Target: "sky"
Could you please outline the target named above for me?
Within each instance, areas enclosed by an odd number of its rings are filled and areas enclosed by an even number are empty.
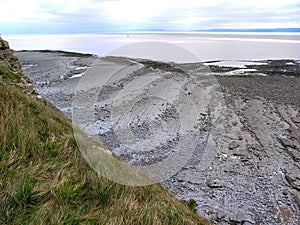
[[[141,0],[30,0],[0,0],[0,34],[24,34],[61,33],[90,33],[113,32],[148,31],[187,31],[213,29],[245,29],[300,28],[300,0],[253,0],[249,1],[235,0],[149,0],[147,1]]]

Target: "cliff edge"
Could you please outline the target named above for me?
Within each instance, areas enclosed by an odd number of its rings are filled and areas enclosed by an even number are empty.
[[[15,55],[13,50],[10,49],[9,44],[8,42],[4,40],[0,37],[0,62],[1,64],[5,64],[13,71],[19,73],[23,73],[18,59]]]
[[[30,79],[26,76],[22,70],[20,63],[17,57],[14,53],[14,52],[10,47],[8,42],[4,40],[0,37],[0,67],[2,68],[2,73],[0,73],[0,78],[3,79],[10,80],[10,83],[20,87],[26,92],[34,95],[38,95]]]
[[[72,123],[56,108],[47,101],[34,97],[27,92],[31,84],[22,71],[18,60],[14,55],[7,42],[1,39],[0,92],[0,224],[210,224],[210,222],[202,218],[189,208],[190,204],[176,198],[159,185],[152,185],[144,187],[134,187],[117,184],[99,176],[84,160],[78,149],[73,133]],[[96,147],[101,151],[104,147],[100,144]]]

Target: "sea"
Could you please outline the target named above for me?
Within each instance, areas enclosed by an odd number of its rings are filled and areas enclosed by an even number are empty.
[[[2,35],[2,37],[10,43],[10,47],[15,50],[59,50],[84,53],[91,53],[102,57],[107,55],[122,56],[137,58],[144,58],[172,62],[203,62],[223,60],[255,60],[278,59],[289,59],[300,60],[300,33],[289,33],[273,32],[265,33],[261,32],[255,33],[240,32],[242,33],[218,32],[203,32],[175,33],[156,32],[150,33],[138,32],[140,33],[110,33],[88,34],[44,34],[10,35]]]

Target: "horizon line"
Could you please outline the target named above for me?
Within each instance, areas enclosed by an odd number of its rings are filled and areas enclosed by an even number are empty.
[[[191,33],[196,32],[194,33],[201,32],[214,32],[219,33],[223,32],[242,33],[256,33],[254,32],[260,33],[258,32],[264,33],[262,32],[269,33],[283,33],[281,32],[290,33],[296,33],[300,32],[300,28],[248,28],[217,28],[214,28],[210,29],[205,29],[183,30],[178,30],[156,29],[143,29],[129,30],[107,31],[85,32],[75,32],[61,33],[63,32],[55,33],[54,32],[48,33],[40,32],[18,33],[4,33],[0,34],[1,35],[27,35],[25,34],[31,35],[38,34],[36,35],[42,34],[40,35],[47,34],[45,35],[58,34],[90,34],[121,33],[140,33],[138,32],[145,33],[162,32],[162,33],[166,32],[167,33]]]

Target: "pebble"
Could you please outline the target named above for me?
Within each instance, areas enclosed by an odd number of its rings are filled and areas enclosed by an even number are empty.
[[[239,147],[239,143],[235,141],[234,141],[230,143],[228,147],[230,150],[234,149],[238,147]]]

